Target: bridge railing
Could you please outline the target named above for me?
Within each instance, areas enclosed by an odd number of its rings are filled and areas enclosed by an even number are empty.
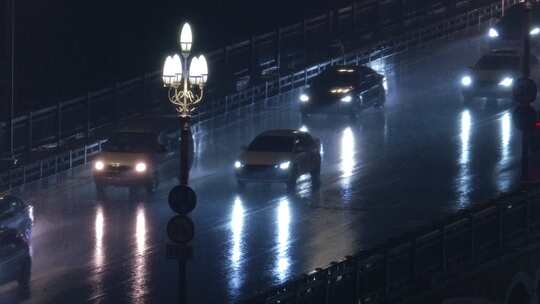
[[[445,280],[475,269],[479,266],[538,240],[540,236],[540,183],[514,192],[503,195],[486,203],[451,216],[441,221],[419,228],[414,231],[390,240],[374,249],[349,256],[324,268],[303,275],[245,301],[250,304],[305,303],[321,304],[334,303],[396,303],[404,300],[419,299],[444,286]]]
[[[325,13],[265,34],[254,36],[249,39],[208,53],[207,57],[212,71],[209,86],[210,93],[204,106],[198,111],[201,119],[232,109],[249,99],[254,100],[286,89],[290,81],[289,76],[292,72],[301,70],[336,56],[335,48],[344,53],[370,45],[378,39],[391,41],[404,31],[417,33],[409,39],[412,44],[419,44],[431,40],[430,33],[414,30],[463,13],[500,1],[492,0],[435,0],[423,1],[391,0],[385,1],[363,0],[353,2],[346,7],[330,10]],[[110,87],[42,109],[34,110],[13,119],[14,137],[14,151],[21,153],[48,144],[60,145],[73,138],[88,136],[95,129],[127,117],[143,113],[167,103],[164,91],[160,84],[160,71],[154,71],[129,80],[117,83]],[[4,144],[9,134],[9,122],[2,122],[0,126],[0,140]],[[252,89],[246,90],[240,85],[243,80]],[[9,150],[9,145],[3,145],[0,154]],[[432,33],[441,34],[439,30],[433,28]],[[479,21],[470,19],[471,24]],[[240,89],[236,94],[231,92]],[[489,7],[497,10],[496,6]]]
[[[237,93],[227,95],[221,99],[211,95],[201,106],[194,116],[194,133],[198,132],[200,126],[212,120],[212,128],[218,128],[231,121],[227,119],[220,119],[242,108],[249,106],[266,107],[269,98],[303,86],[328,66],[338,64],[368,64],[372,61],[398,55],[412,48],[420,48],[436,41],[451,39],[455,35],[474,26],[481,24],[500,14],[501,2],[490,0],[491,4],[460,13],[441,21],[437,21],[423,27],[367,44],[353,51],[313,65],[299,71],[280,76],[273,80],[266,80],[261,84],[252,86]],[[142,98],[140,102],[153,99],[155,107],[166,100],[165,91],[160,84],[159,71],[139,80],[130,80],[112,89],[106,89],[92,94],[83,99],[86,110],[86,119],[81,119],[76,113],[82,113],[77,99],[55,107],[57,134],[48,137],[42,134],[42,141],[49,139],[60,139],[66,133],[61,127],[69,122],[79,127],[71,129],[71,137],[81,133],[88,135],[91,130],[110,122],[109,117],[113,121],[118,121],[122,113],[131,117],[143,112],[144,104],[135,109],[128,106],[129,98],[121,98],[123,92],[131,92],[135,98]],[[70,169],[75,165],[84,164],[100,151],[101,140],[65,152],[59,153],[33,163],[26,164],[6,172],[0,172],[0,189],[10,188]],[[40,130],[45,130],[47,125],[56,125],[47,115],[52,110],[47,109],[16,119],[21,125],[16,131],[16,138],[26,138],[35,136],[35,125],[40,122]],[[129,88],[139,82],[152,85],[140,87],[138,90]],[[105,118],[96,114],[99,110],[98,106],[108,113]],[[63,119],[62,112],[71,110],[70,119]],[[119,108],[128,108],[128,111],[120,113]],[[517,2],[517,0],[508,0],[507,5]],[[320,19],[314,18],[312,23]],[[133,91],[141,93],[134,95]],[[344,15],[347,10],[341,11]]]

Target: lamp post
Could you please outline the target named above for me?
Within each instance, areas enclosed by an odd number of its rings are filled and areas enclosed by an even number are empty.
[[[537,111],[530,105],[535,101],[537,94],[537,87],[534,81],[530,77],[530,12],[533,5],[527,0],[523,4],[524,25],[522,31],[522,36],[523,42],[521,64],[521,78],[517,80],[516,84],[513,90],[513,94],[514,100],[517,104],[513,115],[517,128],[522,131],[521,152],[521,182],[528,182],[532,179],[529,173],[529,155],[532,136],[537,116]]]
[[[189,144],[191,136],[190,120],[192,114],[203,99],[204,88],[208,75],[208,69],[206,59],[203,55],[198,56],[190,56],[193,39],[191,28],[187,22],[182,27],[179,39],[181,54],[175,54],[166,58],[163,68],[162,78],[164,86],[168,88],[168,99],[174,105],[180,120],[181,133],[180,152],[180,172],[179,185],[174,187],[169,194],[169,207],[178,214],[171,218],[167,225],[167,233],[172,243],[167,243],[167,256],[178,260],[179,273],[178,290],[180,303],[186,303],[187,299],[186,290],[186,262],[193,255],[190,243],[194,236],[194,223],[186,214],[190,213],[196,206],[196,194],[188,185],[189,179]]]
[[[190,148],[188,143],[191,136],[190,121],[191,115],[203,98],[204,86],[207,80],[208,74],[208,69],[206,60],[204,55],[197,56],[193,56],[189,65],[190,55],[193,39],[191,28],[189,24],[185,22],[180,33],[180,41],[181,55],[176,54],[172,56],[167,56],[163,69],[163,73],[162,77],[164,85],[169,88],[168,95],[169,100],[175,107],[180,118],[181,126],[180,167],[180,185],[187,186],[189,179],[188,150]]]

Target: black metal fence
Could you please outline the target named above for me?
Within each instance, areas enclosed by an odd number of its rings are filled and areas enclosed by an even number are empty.
[[[478,265],[486,263],[509,252],[514,249],[525,246],[540,235],[540,184],[528,189],[506,194],[479,207],[464,211],[441,222],[420,228],[416,231],[392,240],[377,248],[332,263],[327,267],[300,276],[282,285],[260,294],[243,302],[253,304],[263,303],[268,304],[309,303],[316,304],[339,303],[400,303],[406,300],[420,300],[428,293],[442,287],[445,280],[461,273],[474,270]]]
[[[453,36],[473,26],[479,25],[500,14],[501,2],[490,0],[494,3],[459,14],[445,20],[436,22],[416,30],[411,30],[401,35],[372,43],[349,53],[319,63],[299,71],[278,77],[221,98],[210,97],[201,106],[195,114],[195,133],[198,125],[207,122],[221,121],[221,117],[230,117],[229,113],[235,113],[239,109],[253,105],[266,108],[268,98],[302,87],[329,65],[340,64],[366,64],[371,61],[398,55],[411,49],[424,47],[436,41],[453,39]],[[35,136],[36,121],[39,121],[42,131],[40,140],[61,139],[63,135],[85,133],[89,133],[93,128],[117,121],[122,117],[139,114],[145,104],[135,109],[131,107],[121,113],[117,110],[131,104],[129,99],[121,96],[130,96],[148,101],[153,100],[145,106],[154,106],[166,101],[165,91],[160,84],[160,73],[156,72],[142,79],[136,79],[118,85],[113,89],[107,89],[93,93],[82,99],[75,99],[53,109],[46,109],[17,119],[16,129],[18,138],[29,138],[24,135]],[[0,190],[23,184],[70,169],[75,165],[85,164],[94,155],[100,151],[100,141],[69,150],[29,164],[24,164],[6,172],[0,172]],[[56,135],[46,136],[46,126],[57,125]],[[69,133],[61,127],[71,123],[74,127]],[[211,128],[220,128],[220,123],[212,123]],[[508,0],[506,5],[514,4],[518,0]],[[108,114],[104,116],[96,115],[100,110]],[[70,114],[69,118],[62,118],[64,111]],[[86,120],[76,114],[86,113]],[[141,81],[147,85],[136,85]],[[50,117],[50,111],[54,111],[54,115]],[[80,100],[85,107],[81,109]],[[107,117],[114,120],[109,121]],[[229,119],[224,120],[230,123]]]
[[[317,63],[333,58],[338,58],[354,50],[362,49],[364,53],[355,55],[360,63],[370,56],[382,56],[395,51],[400,47],[405,49],[433,39],[432,35],[445,35],[445,30],[454,31],[460,26],[465,27],[479,22],[476,18],[492,17],[497,14],[486,13],[480,9],[490,4],[502,2],[498,0],[391,0],[384,1],[365,0],[354,2],[350,5],[302,21],[224,48],[207,53],[211,70],[208,95],[198,114],[202,120],[228,110],[247,100],[252,102],[303,83],[316,71],[325,66]],[[155,71],[96,92],[90,92],[84,96],[60,103],[55,106],[33,111],[13,119],[14,149],[17,153],[31,150],[42,145],[53,143],[59,145],[72,138],[88,136],[94,129],[130,116],[145,112],[167,102],[164,91],[160,84],[160,71]],[[2,122],[0,126],[0,142],[8,143],[10,122]],[[451,19],[460,24],[445,24],[438,21],[461,15],[459,19]],[[440,28],[433,28],[429,31],[417,31],[431,24],[439,24]],[[0,154],[11,150],[8,144],[1,145]],[[498,12],[498,7],[492,5],[488,8]],[[366,49],[376,43],[378,47]],[[507,5],[517,1],[509,0]]]

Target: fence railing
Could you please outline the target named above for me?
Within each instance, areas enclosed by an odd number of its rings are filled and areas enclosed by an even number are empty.
[[[438,40],[451,38],[455,34],[474,26],[481,24],[498,15],[500,11],[500,1],[462,13],[442,21],[432,23],[428,26],[380,41],[376,42],[343,55],[327,60],[293,73],[281,76],[274,80],[267,80],[262,84],[253,86],[234,94],[227,95],[222,98],[213,98],[204,102],[194,115],[195,131],[197,133],[197,125],[203,122],[218,118],[240,108],[253,105],[258,101],[266,101],[269,98],[303,86],[328,66],[340,63],[349,64],[365,64],[373,60],[384,58],[402,53],[412,48],[421,47]],[[70,169],[75,165],[85,164],[92,156],[100,151],[100,140],[77,149],[73,149],[30,164],[26,164],[6,172],[0,172],[0,189],[8,188],[19,185]],[[130,81],[116,87],[115,99],[119,101],[118,95],[134,82]],[[153,92],[146,90],[145,96],[156,96],[166,91],[158,84]],[[146,78],[147,83],[151,81],[159,83],[159,73],[156,72],[152,79]],[[85,122],[86,132],[93,127],[98,127],[96,122],[91,123]],[[100,96],[106,95],[107,89],[94,94]],[[508,0],[507,5],[517,2],[517,0]],[[80,123],[80,119],[76,120],[77,116],[73,115],[72,119]],[[212,127],[219,128],[219,124],[214,123]],[[119,118],[112,110],[112,117]],[[85,101],[87,106],[91,99],[87,98]],[[104,106],[107,106],[107,98],[105,97]],[[69,108],[65,105],[58,108]],[[46,171],[42,170],[45,165]],[[135,115],[136,111],[130,114]],[[265,102],[261,105],[266,106]]]
[[[207,57],[212,71],[209,81],[209,92],[206,103],[198,112],[201,118],[233,108],[241,101],[269,96],[272,92],[284,90],[290,81],[287,75],[333,57],[370,45],[380,39],[390,41],[403,32],[409,32],[433,23],[500,1],[492,0],[428,0],[424,1],[392,0],[383,1],[363,0],[351,4],[276,30],[208,53]],[[31,150],[42,145],[53,143],[59,145],[72,138],[88,136],[93,130],[106,124],[117,122],[119,119],[146,112],[160,104],[166,103],[165,93],[160,84],[160,71],[155,71],[96,92],[90,92],[84,96],[60,103],[54,106],[32,111],[13,119],[14,150],[18,153]],[[0,142],[8,142],[10,122],[0,123]],[[0,154],[10,150],[9,145],[1,145]],[[420,32],[417,39],[426,39],[429,34]],[[301,75],[293,74],[298,81],[293,84],[301,84]],[[247,84],[251,89],[243,91],[241,83]]]
[[[443,221],[420,228],[413,232],[391,240],[375,249],[347,257],[340,261],[331,263],[328,267],[305,274],[245,301],[250,304],[278,304],[308,303],[315,304],[342,303],[401,303],[405,300],[420,299],[428,293],[444,285],[445,280],[461,273],[474,270],[477,266],[491,261],[517,248],[524,247],[540,235],[540,184],[533,187],[504,195],[476,208],[463,211]]]

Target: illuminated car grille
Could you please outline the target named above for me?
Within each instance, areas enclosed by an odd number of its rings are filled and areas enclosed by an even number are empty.
[[[108,165],[107,168],[106,172],[109,174],[119,174],[133,170],[132,166],[122,165]]]
[[[245,168],[246,170],[253,171],[262,171],[267,170],[273,168],[273,166],[271,165],[246,165]]]

